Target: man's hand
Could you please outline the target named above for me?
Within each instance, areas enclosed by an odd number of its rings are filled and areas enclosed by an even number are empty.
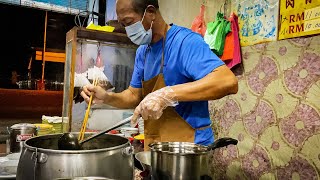
[[[93,104],[103,104],[105,100],[108,96],[108,94],[105,89],[100,86],[86,85],[88,86],[84,86],[82,91],[81,94],[81,95],[87,103],[89,102],[91,94],[92,96],[93,94]]]
[[[151,93],[145,97],[137,107],[134,112],[134,115],[132,119],[132,124],[136,124],[137,119],[141,116],[144,120],[153,119],[158,119],[162,116],[163,112],[163,110],[170,106],[174,107],[178,105],[178,103],[175,99],[175,94],[171,87],[166,87]]]

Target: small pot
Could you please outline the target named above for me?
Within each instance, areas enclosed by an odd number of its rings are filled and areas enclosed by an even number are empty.
[[[20,124],[16,124],[7,129],[10,135],[10,142],[9,140],[10,148],[10,152],[13,153],[21,153],[23,146],[24,141],[28,140],[28,139],[33,137],[37,135],[37,127],[31,124],[22,123]]]
[[[149,146],[151,150],[151,163],[152,171],[151,175],[154,180],[189,180],[187,179],[194,180],[212,179],[209,172],[209,160],[208,156],[210,151],[218,148],[225,147],[229,145],[237,145],[238,141],[236,139],[228,138],[219,139],[209,146],[205,146],[199,145],[193,143],[179,142],[162,142],[150,144]]]

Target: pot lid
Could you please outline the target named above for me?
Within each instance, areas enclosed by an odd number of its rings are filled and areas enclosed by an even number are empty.
[[[16,124],[12,126],[11,125],[11,129],[31,129],[29,128],[34,129],[32,128],[36,129],[36,126],[32,124],[24,123],[18,123],[20,124]]]

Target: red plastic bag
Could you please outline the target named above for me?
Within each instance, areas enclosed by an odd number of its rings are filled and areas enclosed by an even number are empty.
[[[201,4],[200,13],[194,20],[191,27],[191,30],[200,34],[204,37],[206,30],[206,24],[204,19],[205,7],[206,6],[202,5]]]
[[[226,42],[224,48],[224,52],[222,56],[220,57],[226,64],[229,68],[232,68],[237,65],[241,63],[241,53],[239,37],[238,32],[239,34],[238,18],[233,12],[228,20],[231,22],[231,26],[232,32],[228,34],[228,35],[226,38]]]

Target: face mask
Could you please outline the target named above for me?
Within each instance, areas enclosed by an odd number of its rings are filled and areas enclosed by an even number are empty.
[[[145,16],[146,10],[145,11],[142,20],[137,22],[136,23],[126,27],[125,28],[128,36],[132,42],[138,45],[141,45],[150,44],[152,40],[152,27],[153,21],[152,21],[150,29],[147,32],[145,29],[142,23]]]

